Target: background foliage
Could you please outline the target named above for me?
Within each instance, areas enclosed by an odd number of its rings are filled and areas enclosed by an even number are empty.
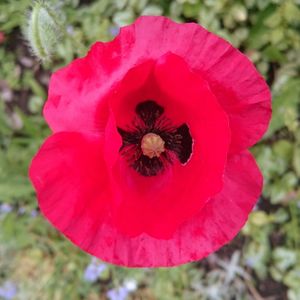
[[[60,41],[52,40],[50,58],[42,64],[31,54],[21,33],[26,31],[26,12],[30,10],[31,0],[12,1],[0,0],[0,299],[75,299],[113,299],[212,299],[279,299],[300,300],[300,189],[299,185],[300,169],[300,6],[300,0],[156,0],[84,0],[47,1],[55,10],[68,35],[60,36]],[[33,190],[27,178],[27,169],[32,156],[49,132],[41,115],[41,110],[47,94],[47,86],[50,72],[67,63],[85,51],[96,40],[108,41],[117,34],[119,26],[130,23],[140,14],[167,15],[178,21],[192,21],[199,22],[208,29],[224,37],[241,50],[254,62],[272,88],[273,100],[273,119],[267,134],[261,143],[254,147],[253,151],[262,169],[265,179],[264,193],[239,236],[230,244],[201,262],[170,269],[146,269],[140,270],[119,268],[99,262],[80,251],[53,229],[39,214]],[[81,43],[82,47],[76,47],[73,43]]]

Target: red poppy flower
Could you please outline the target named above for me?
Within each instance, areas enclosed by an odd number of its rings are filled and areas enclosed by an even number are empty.
[[[252,156],[247,149],[260,139],[268,125],[271,113],[270,104],[270,92],[265,82],[248,59],[230,44],[196,24],[178,24],[164,17],[140,17],[134,24],[122,28],[120,33],[113,41],[106,43],[98,42],[94,44],[86,57],[77,59],[66,67],[54,73],[51,79],[48,98],[43,113],[53,133],[45,142],[33,160],[30,170],[30,177],[36,190],[41,210],[51,223],[74,243],[86,251],[106,261],[125,266],[171,266],[201,259],[231,240],[244,224],[262,190],[262,176]]]

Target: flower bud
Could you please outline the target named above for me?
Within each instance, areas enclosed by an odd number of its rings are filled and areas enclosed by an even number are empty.
[[[45,62],[50,60],[56,45],[62,35],[60,31],[60,25],[58,20],[56,20],[57,16],[54,10],[50,8],[46,2],[42,1],[36,1],[33,5],[28,20],[27,27],[25,30],[25,36],[28,41],[34,55],[38,57],[41,60]]]

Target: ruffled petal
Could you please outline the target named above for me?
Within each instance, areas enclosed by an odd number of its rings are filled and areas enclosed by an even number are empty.
[[[108,209],[111,197],[105,163],[103,159],[103,137],[96,135],[84,135],[77,133],[69,133],[61,132],[53,135],[47,139],[31,163],[29,174],[32,182],[37,192],[37,196],[40,208],[43,213],[52,224],[66,235],[79,246],[90,236],[94,235],[101,225],[109,216]]]
[[[116,227],[112,219],[110,207],[112,196],[106,170],[106,165],[103,160],[103,140],[101,136],[84,135],[77,133],[57,133],[50,137],[41,148],[32,163],[30,170],[30,177],[37,191],[40,208],[49,221],[75,244],[90,253],[108,262],[125,266],[136,267],[172,266],[203,258],[232,239],[242,227],[261,192],[262,186],[262,177],[251,154],[247,152],[229,156],[224,176],[224,185],[222,191],[207,202],[201,212],[181,225],[170,239],[158,239],[143,233],[135,237],[122,234]]]
[[[150,61],[131,69],[109,97],[109,101],[114,114],[116,127],[126,128],[134,124],[135,117],[135,109],[138,103],[151,99],[159,104],[165,110],[164,114],[176,128],[185,123],[189,128],[193,141],[193,148],[190,160],[183,165],[177,161],[161,174],[157,175],[153,178],[145,177],[136,172],[122,158],[116,159],[111,177],[115,185],[114,191],[121,193],[114,198],[119,199],[117,204],[116,224],[121,231],[131,236],[135,236],[144,232],[156,237],[165,238],[170,238],[178,226],[201,209],[209,197],[215,195],[222,187],[222,181],[230,139],[230,131],[227,116],[210,90],[207,82],[198,75],[190,70],[182,58],[171,53],[167,53],[156,61]],[[112,162],[112,152],[119,150],[115,148],[108,152],[107,160]]]
[[[196,24],[178,24],[164,17],[154,17],[142,16],[134,23],[121,29],[119,36],[109,43],[96,43],[92,48],[87,57],[76,60],[67,67],[62,69],[54,74],[50,83],[49,97],[45,107],[44,114],[51,128],[55,131],[66,131],[101,130],[106,120],[106,111],[103,99],[131,68],[150,59],[155,60],[170,51],[184,58],[188,65],[208,82],[212,91],[228,115],[232,131],[231,152],[236,152],[249,147],[259,140],[267,128],[271,114],[270,93],[267,85],[248,58],[226,41]]]
[[[206,256],[215,251],[235,237],[247,220],[249,214],[258,199],[262,189],[262,176],[252,156],[248,151],[243,153],[230,156],[226,169],[224,177],[224,186],[221,192],[210,200],[201,211],[199,214],[185,223],[179,228],[171,239],[165,240],[153,238],[146,234],[142,234],[134,238],[119,233],[115,228],[108,226],[99,227],[95,235],[83,247],[86,251],[106,261],[123,266],[132,267],[158,267],[179,265],[185,263],[198,260]]]
[[[30,170],[30,177],[36,189],[41,209],[50,222],[81,248],[107,261],[126,266],[169,266],[199,259],[214,251],[234,237],[245,221],[261,191],[262,177],[251,155],[244,150],[254,144],[264,133],[269,123],[271,112],[269,90],[265,82],[248,59],[230,44],[196,24],[178,24],[164,17],[140,17],[135,23],[122,29],[120,35],[110,43],[96,43],[85,58],[77,59],[68,66],[56,72],[51,79],[48,98],[44,110],[45,117],[55,134],[46,141],[33,161]],[[182,166],[178,161],[164,173],[147,180],[129,166],[119,155],[121,140],[116,127],[125,125],[132,120],[136,103],[146,96],[154,99],[161,105],[166,107],[166,116],[180,126],[186,122],[194,140],[193,153],[187,164]],[[221,182],[228,149],[231,154],[228,159],[224,177],[224,187]]]
[[[196,24],[191,23],[187,24],[178,24],[164,17],[141,17],[133,24],[123,29],[124,35],[129,36],[129,31],[134,37],[134,45],[131,50],[132,56],[149,58],[156,58],[170,51],[179,56],[183,57],[188,64],[193,70],[201,75],[209,84],[212,91],[228,115],[231,129],[232,129],[231,152],[238,152],[251,146],[261,138],[268,126],[271,116],[271,95],[267,85],[262,77],[248,58],[226,41]],[[120,40],[123,33],[121,29]]]

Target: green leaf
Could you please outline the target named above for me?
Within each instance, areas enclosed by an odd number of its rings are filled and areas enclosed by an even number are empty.
[[[293,166],[296,173],[300,178],[300,145],[298,144],[299,145],[295,145],[293,159]]]
[[[279,90],[275,91],[273,97],[272,110],[273,108],[273,114],[270,126],[267,135],[269,136],[273,134],[277,130],[288,124],[293,127],[293,123],[295,120],[296,116],[293,112],[297,112],[297,106],[299,102],[300,88],[300,79],[291,77],[286,80],[280,87]],[[290,113],[294,114],[292,121],[290,117]]]
[[[255,16],[256,21],[255,19],[254,25],[250,30],[249,37],[246,43],[248,48],[253,49],[257,49],[268,43],[269,31],[269,30],[264,24],[265,20],[270,16],[276,11],[276,5],[272,4],[269,4],[266,8],[261,11],[256,15]]]
[[[129,24],[133,22],[135,17],[133,11],[131,10],[125,10],[127,11],[118,12],[114,15],[113,19],[114,23],[116,23],[119,27],[124,26]]]
[[[271,45],[267,47],[263,50],[263,54],[269,61],[276,62],[282,62],[286,61],[286,59],[284,55],[282,53],[276,46]]]
[[[272,256],[274,260],[275,265],[280,271],[284,272],[287,270],[297,262],[297,256],[296,252],[287,248],[279,247],[275,249]]]
[[[142,15],[149,15],[158,16],[163,14],[162,8],[156,5],[148,5],[150,6],[146,6],[143,10],[141,14]]]

